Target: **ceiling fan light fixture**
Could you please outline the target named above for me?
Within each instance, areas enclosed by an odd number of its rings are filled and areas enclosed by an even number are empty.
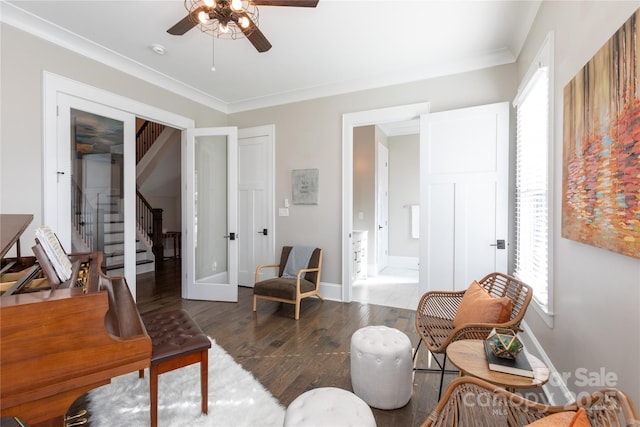
[[[243,10],[243,7],[242,0],[231,0],[230,4],[230,8],[234,11],[238,12]]]
[[[253,32],[258,31],[258,20],[259,16],[258,9],[252,0],[185,0],[185,8],[189,11],[189,15],[185,19],[190,20],[194,26],[216,38],[235,39],[245,37],[250,37]]]
[[[207,13],[203,10],[201,10],[198,14],[198,21],[202,24],[207,24],[209,20],[209,17]]]

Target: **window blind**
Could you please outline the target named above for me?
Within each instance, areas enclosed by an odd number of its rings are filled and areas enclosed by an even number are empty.
[[[514,275],[534,288],[533,296],[545,308],[548,304],[548,165],[549,141],[549,74],[548,67],[539,67],[516,100],[517,133],[516,154],[516,242]]]

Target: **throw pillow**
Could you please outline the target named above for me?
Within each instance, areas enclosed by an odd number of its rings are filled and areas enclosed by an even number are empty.
[[[589,420],[585,409],[583,408],[579,408],[568,427],[591,427],[590,421]]]
[[[553,414],[552,414],[528,424],[527,427],[568,427],[572,424],[570,424],[577,413],[573,411],[565,411]]]
[[[453,323],[454,327],[470,323],[502,323],[507,322],[510,318],[512,310],[512,303],[511,299],[505,297],[497,298],[492,297],[487,291],[474,280],[465,293],[456,313]]]
[[[566,411],[549,415],[532,423],[527,425],[527,427],[591,427],[588,417],[584,408],[581,408],[577,411]]]

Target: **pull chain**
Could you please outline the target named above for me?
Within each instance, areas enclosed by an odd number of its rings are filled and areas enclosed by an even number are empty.
[[[215,65],[215,35],[212,35],[212,62],[211,71],[215,71],[216,70]]]

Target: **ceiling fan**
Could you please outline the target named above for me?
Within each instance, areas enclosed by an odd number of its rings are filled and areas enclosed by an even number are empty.
[[[319,0],[185,0],[185,6],[190,13],[166,31],[171,35],[182,35],[198,25],[202,31],[214,33],[218,37],[223,37],[226,33],[229,38],[234,38],[241,33],[248,39],[259,52],[265,52],[272,48],[271,44],[257,26],[257,6],[282,6],[305,7],[316,7]]]

